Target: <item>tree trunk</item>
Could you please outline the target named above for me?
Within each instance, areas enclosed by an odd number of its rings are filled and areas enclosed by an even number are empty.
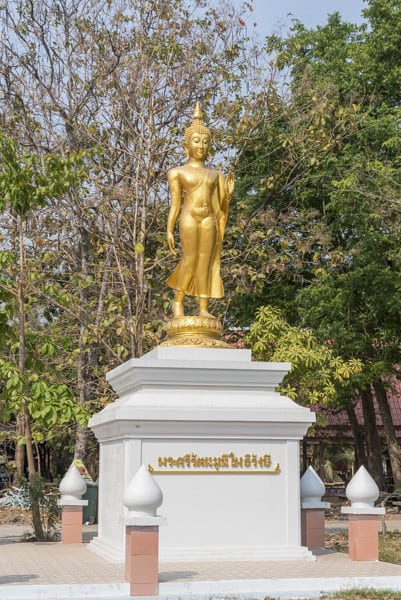
[[[32,522],[36,539],[42,542],[45,538],[41,520],[38,493],[38,487],[41,483],[38,481],[34,458],[31,430],[31,418],[28,411],[28,407],[25,404],[20,420],[23,425],[28,466],[29,482],[29,491],[31,504]],[[19,275],[17,292],[18,300],[19,347],[18,364],[20,375],[24,375],[26,360],[26,324],[25,301],[25,259],[24,238],[23,234],[24,226],[24,221],[21,215],[18,224],[19,252]]]
[[[22,411],[16,415],[16,424],[15,431],[16,435],[15,454],[16,474],[17,472],[18,477],[23,478],[25,473],[25,445],[18,443],[19,439],[24,438],[25,432],[25,421],[23,412]],[[21,226],[17,218],[15,221],[15,228],[12,233],[12,240],[15,245],[13,249],[16,255],[21,255],[21,250],[20,245],[21,239],[19,230]],[[24,329],[20,320],[19,323],[19,342],[21,345],[21,339],[24,335]],[[18,307],[20,308],[23,299],[20,298],[21,290],[17,289],[17,297]],[[21,371],[21,364],[23,367],[24,357],[19,353],[19,371]]]
[[[374,388],[381,415],[383,424],[383,428],[389,453],[393,479],[395,489],[401,488],[401,450],[396,437],[395,430],[392,418],[390,407],[388,402],[386,389],[383,381],[379,379],[374,384]]]
[[[15,449],[15,454],[16,472],[18,476],[23,477],[25,472],[25,445],[17,443]],[[17,440],[25,435],[25,422],[23,413],[16,414],[16,436]]]
[[[355,412],[355,405],[346,409],[355,441],[355,464],[354,466],[356,472],[361,465],[368,466],[367,456],[366,453],[364,439],[365,437],[361,426],[358,422]]]
[[[36,541],[44,541],[46,538],[43,528],[40,511],[40,499],[42,488],[42,481],[40,476],[36,469],[33,451],[33,447],[31,433],[31,419],[27,410],[25,416],[25,432],[29,480],[29,489],[31,505],[32,523],[35,535]]]
[[[302,459],[301,472],[301,476],[304,474],[307,469],[308,462],[307,447],[307,442],[305,438],[302,441]]]
[[[74,453],[74,459],[79,459],[86,465],[87,451],[88,443],[89,431],[87,427],[81,427],[78,423],[76,433],[76,437]]]
[[[89,321],[89,314],[91,310],[89,293],[87,285],[83,284],[80,291],[80,318],[79,359],[77,376],[79,393],[79,402],[83,406],[94,397],[93,374],[98,362],[99,346],[96,342],[87,343],[86,338],[88,333]],[[77,271],[81,272],[82,276],[86,278],[90,276],[89,263],[89,233],[83,225],[79,228],[80,244],[75,256]],[[74,457],[86,462],[89,431],[88,427],[81,427],[78,423],[76,431],[76,437],[74,453]]]
[[[79,394],[79,403],[84,406],[88,399],[89,395],[88,391],[89,385],[88,379],[89,375],[88,364],[88,351],[87,344],[85,340],[89,320],[88,315],[89,305],[88,292],[85,284],[82,283],[80,293],[80,325],[79,348],[79,356],[77,377]],[[80,241],[76,258],[77,271],[81,272],[83,276],[88,276],[88,233],[83,227],[79,227]],[[81,459],[84,463],[86,459],[87,439],[87,431],[79,425],[77,425],[74,457]]]
[[[367,388],[361,395],[365,427],[365,432],[367,447],[367,454],[368,464],[367,468],[370,474],[378,486],[381,490],[385,489],[385,480],[382,461],[382,445],[377,431],[376,418],[374,407],[373,398],[370,388]]]

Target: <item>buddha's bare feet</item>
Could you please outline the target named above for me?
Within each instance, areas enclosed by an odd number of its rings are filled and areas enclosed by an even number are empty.
[[[179,301],[174,301],[173,304],[173,316],[176,317],[184,316],[184,312],[183,303]]]
[[[204,317],[212,317],[212,316],[208,311],[208,298],[203,298],[203,297],[199,299],[199,316]]]

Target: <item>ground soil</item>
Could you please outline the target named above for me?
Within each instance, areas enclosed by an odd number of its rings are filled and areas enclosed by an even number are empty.
[[[30,523],[31,515],[29,508],[17,508],[0,506],[0,524],[11,523]],[[327,495],[322,498],[322,500],[330,503],[330,509],[327,509],[325,513],[327,520],[346,521],[348,516],[341,514],[341,507],[348,504],[346,497],[335,495]],[[385,521],[397,520],[401,520],[401,507],[386,506],[386,510]],[[339,522],[339,528],[341,525]]]
[[[14,523],[31,524],[31,514],[30,509],[26,508],[0,507],[0,524]]]
[[[342,495],[325,495],[322,500],[331,504],[330,508],[325,511],[326,519],[331,520],[342,520],[346,521],[348,516],[341,514],[341,507],[346,506],[350,504],[346,497]],[[388,520],[401,519],[401,506],[396,506],[389,503],[384,502],[384,504],[380,503],[377,505],[381,505],[385,506],[386,512],[385,519]]]

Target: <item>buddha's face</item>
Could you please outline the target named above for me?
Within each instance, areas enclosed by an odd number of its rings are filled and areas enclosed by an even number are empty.
[[[209,149],[210,145],[210,135],[206,133],[193,133],[190,138],[188,144],[186,148],[189,158],[200,160],[205,160],[208,154]]]

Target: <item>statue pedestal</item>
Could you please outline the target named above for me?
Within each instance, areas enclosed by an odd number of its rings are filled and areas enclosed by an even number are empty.
[[[125,553],[124,540],[125,509],[122,501],[124,489],[142,463],[148,466],[163,492],[162,512],[168,519],[168,526],[160,532],[160,561],[224,560],[228,561],[314,559],[311,553],[301,545],[299,442],[315,418],[314,413],[274,391],[291,366],[287,363],[252,362],[249,350],[159,346],[140,359],[132,359],[108,373],[108,380],[119,398],[93,417],[89,424],[100,443],[99,506],[99,535],[91,543],[89,548],[111,561],[123,562]]]
[[[180,346],[178,347],[189,346],[199,348],[230,348],[229,344],[222,340],[223,330],[220,320],[212,316],[181,316],[174,317],[167,322],[167,339],[160,346]]]

